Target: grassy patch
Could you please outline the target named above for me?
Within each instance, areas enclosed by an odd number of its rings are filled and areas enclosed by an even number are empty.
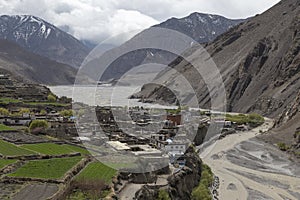
[[[49,106],[64,107],[70,106],[70,104],[67,104],[55,102],[24,102],[25,105],[38,106],[40,105],[45,106],[49,105]]]
[[[226,114],[226,120],[229,121],[237,123],[239,125],[245,124],[249,124],[254,127],[255,127],[259,126],[263,124],[265,120],[264,119],[261,115],[254,113],[248,115],[242,114],[234,115]]]
[[[28,155],[32,155],[36,154],[35,152],[21,148],[17,146],[10,143],[6,142],[2,140],[0,140],[0,154],[1,154],[5,156],[15,156]]]
[[[48,155],[60,155],[74,153],[80,153],[83,155],[89,154],[87,153],[89,152],[85,149],[78,147],[70,145],[62,145],[51,143],[41,143],[39,144],[27,144],[22,146],[22,148],[37,152],[38,153]]]
[[[0,124],[0,131],[14,131],[15,129],[10,127],[3,124]]]
[[[199,184],[196,188],[193,189],[192,194],[192,199],[195,200],[211,200],[212,198],[209,188],[212,185],[213,181],[213,174],[211,170],[207,165],[203,164],[202,165],[202,169],[201,178]]]
[[[159,192],[157,200],[171,200],[171,199],[167,191],[165,190],[159,190]]]
[[[4,159],[0,159],[0,169],[4,168],[6,166],[14,163],[18,160],[10,160]]]
[[[280,150],[283,151],[287,151],[289,148],[289,146],[284,143],[278,143],[277,145]]]
[[[82,154],[83,155],[89,155],[90,153],[88,150],[83,147],[80,147],[72,145],[62,145],[66,147],[67,147],[67,148],[72,150],[73,152],[77,152]]]
[[[0,104],[6,104],[15,103],[19,103],[23,101],[17,100],[19,99],[5,98],[0,98]]]
[[[74,157],[70,158],[51,159],[43,160],[36,160],[27,162],[26,164],[21,167],[15,172],[11,174],[9,174],[9,176],[14,177],[25,177],[32,178],[53,179],[58,179],[63,177],[68,170],[69,170],[79,162],[82,158],[80,157]]]
[[[94,163],[90,163],[77,177],[76,175],[76,180],[101,180],[106,182],[107,183],[111,183],[113,177],[116,175],[117,171],[105,165],[100,162],[92,162]]]
[[[73,152],[72,150],[62,145],[60,145],[52,143],[42,143],[38,144],[30,144],[24,145],[21,147],[29,150],[34,151],[41,154],[50,155],[58,155],[69,154]]]

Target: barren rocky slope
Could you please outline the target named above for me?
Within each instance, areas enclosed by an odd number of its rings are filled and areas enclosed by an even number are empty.
[[[190,37],[194,40],[202,44],[207,43],[212,41],[218,36],[223,33],[227,31],[231,28],[245,21],[244,19],[228,19],[224,17],[218,15],[214,15],[199,13],[193,13],[186,17],[178,19],[179,18],[172,18],[168,20],[143,31],[125,43],[127,45],[132,47],[140,43],[136,42],[141,39],[146,38],[149,33],[154,29],[159,28],[163,28],[177,31],[186,35]],[[139,49],[122,56],[118,59],[108,68],[103,76],[103,80],[107,80],[113,78],[119,78],[125,73],[133,68],[142,64],[151,63],[155,62],[160,64],[167,65],[177,57],[172,53],[155,49]]]
[[[259,15],[240,25],[232,29],[228,32],[220,36],[213,42],[206,47],[219,69],[222,75],[226,87],[228,103],[228,111],[248,112],[257,111],[270,116],[276,116],[282,112],[294,99],[300,86],[300,53],[300,2],[296,0],[284,0],[261,15]],[[200,94],[200,104],[204,107],[208,107],[210,102],[207,96],[207,92],[203,92],[205,87],[198,75],[192,72],[193,68],[184,61],[180,62],[174,63],[176,69],[180,70],[181,74],[185,75],[189,81]],[[150,91],[145,93],[146,97],[158,98]],[[179,84],[175,79],[167,81],[173,85]],[[173,87],[169,84],[170,88]]]
[[[232,29],[228,32],[220,36],[213,42],[209,44],[205,47],[212,57],[221,72],[226,89],[227,95],[227,110],[233,112],[257,112],[273,118],[280,116],[273,134],[274,143],[285,140],[290,144],[296,140],[295,134],[296,128],[300,126],[299,121],[300,117],[299,110],[299,98],[298,96],[300,85],[300,1],[296,0],[283,0],[264,13],[256,16],[248,21]],[[203,81],[195,71],[192,66],[178,58],[177,63],[172,63],[189,81],[198,94],[198,98],[201,107],[209,108],[210,104],[210,99],[207,88]],[[142,91],[137,95],[156,101],[164,98],[163,88],[156,85],[145,85]],[[182,85],[182,82],[174,77],[167,81],[168,87],[176,89],[174,86]],[[176,99],[167,97],[169,103],[174,103]],[[270,140],[269,135],[265,136]],[[181,91],[183,96],[185,91]]]
[[[18,77],[22,77],[23,80],[32,82],[37,83],[53,85],[60,85],[73,84],[76,74],[76,69],[65,64],[62,64],[55,61],[49,60],[48,58],[37,55],[32,53],[13,43],[6,40],[0,40],[0,68],[5,70],[13,76]]]

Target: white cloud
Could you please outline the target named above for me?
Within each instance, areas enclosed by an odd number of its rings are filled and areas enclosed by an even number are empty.
[[[232,0],[141,0],[71,0],[0,0],[0,12],[3,14],[31,14],[42,18],[55,25],[63,28],[76,37],[83,40],[89,40],[95,42],[99,42],[113,35],[116,35],[124,32],[147,28],[171,17],[183,17],[193,12],[202,12],[223,15],[230,18],[245,18],[262,12],[280,0],[254,0],[250,1]]]

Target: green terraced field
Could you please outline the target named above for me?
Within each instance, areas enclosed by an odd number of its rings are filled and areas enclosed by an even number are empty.
[[[89,154],[88,153],[88,151],[86,149],[75,146],[69,145],[62,145],[51,143],[41,143],[39,144],[32,144],[22,145],[22,148],[37,152],[38,153],[48,155],[60,155],[74,153],[80,153],[83,155]]]
[[[0,124],[0,131],[11,131],[16,130],[3,124]]]
[[[50,106],[65,107],[69,106],[72,104],[68,104],[53,102],[24,102],[25,105],[40,106],[38,105],[48,106],[46,105]]]
[[[16,99],[8,98],[0,98],[0,103],[3,104],[16,103],[20,103],[21,101]]]
[[[111,183],[113,177],[116,175],[117,171],[99,162],[92,162],[94,163],[90,163],[77,177],[76,175],[76,180],[83,180],[81,179],[88,180],[102,180],[106,182],[107,183]]]
[[[69,170],[79,162],[82,158],[83,157],[70,157],[72,158],[67,158],[40,160],[35,160],[27,162],[26,164],[21,167],[15,172],[11,174],[8,176],[15,177],[38,178],[47,179],[58,179],[63,177],[68,170]]]
[[[67,145],[62,145],[70,149],[74,152],[77,152],[83,154],[81,155],[86,155],[90,154],[89,151],[84,148],[78,147],[79,146]]]
[[[0,154],[4,155],[5,156],[15,156],[28,155],[32,155],[36,154],[35,152],[25,149],[22,148],[10,143],[6,142],[2,140],[0,140]]]
[[[8,165],[15,163],[17,160],[12,160],[0,159],[0,169],[1,169]]]

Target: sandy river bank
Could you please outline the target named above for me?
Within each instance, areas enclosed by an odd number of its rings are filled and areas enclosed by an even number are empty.
[[[262,131],[266,131],[272,127],[273,121],[268,118],[263,125],[252,130],[228,136],[225,138],[216,142],[212,148],[208,148],[200,155],[205,163],[211,167],[215,175],[219,177],[220,182],[220,186],[218,191],[219,195],[219,199],[230,200],[264,200],[269,199],[288,200],[286,199],[296,200],[300,199],[300,163],[290,161],[287,155],[271,145],[259,140],[254,137],[261,133],[258,132]]]

